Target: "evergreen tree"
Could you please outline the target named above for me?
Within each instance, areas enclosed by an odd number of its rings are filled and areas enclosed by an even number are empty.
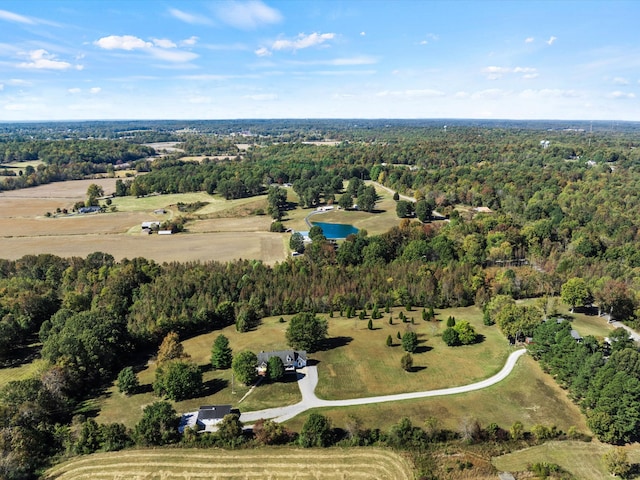
[[[211,363],[214,369],[227,369],[231,367],[232,363],[232,350],[229,345],[229,340],[223,334],[217,336],[212,347],[211,359]]]

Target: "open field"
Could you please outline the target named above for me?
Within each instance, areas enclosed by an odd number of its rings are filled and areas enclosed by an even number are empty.
[[[46,472],[44,479],[71,480],[94,479],[113,480],[127,478],[161,479],[165,480],[195,478],[239,480],[258,479],[343,479],[390,479],[401,480],[414,478],[411,465],[402,457],[392,451],[376,448],[321,449],[267,448],[235,451],[182,449],[172,450],[135,450],[120,452],[97,454],[79,458],[55,467]]]
[[[229,261],[241,258],[255,258],[271,264],[285,259],[288,251],[285,247],[289,235],[269,233],[270,217],[253,214],[257,209],[266,207],[266,196],[229,201],[203,193],[149,196],[144,198],[122,197],[114,198],[113,203],[119,211],[99,214],[45,216],[46,212],[54,213],[57,208],[71,210],[74,204],[85,199],[88,186],[93,183],[101,185],[107,195],[115,190],[115,178],[60,182],[21,190],[0,192],[0,249],[2,258],[16,259],[28,254],[48,253],[64,257],[85,256],[98,250],[112,254],[117,260],[142,256],[158,261]],[[188,203],[198,201],[209,203],[194,214],[196,218],[187,225],[187,233],[171,236],[141,235],[140,225],[142,221],[163,220],[182,214],[173,206],[179,202]],[[152,213],[158,208],[166,208],[167,214],[161,215]]]
[[[320,380],[316,394],[327,399],[359,397],[462,385],[490,376],[501,368],[510,349],[495,327],[484,327],[485,342],[473,346],[450,348],[429,332],[427,343],[419,346],[434,348],[414,355],[417,371],[409,373],[400,370],[400,346],[386,347],[384,340],[388,334],[406,326],[394,319],[395,326],[389,326],[387,315],[384,320],[375,320],[373,325],[381,330],[368,331],[365,320],[329,318],[329,336],[334,339],[334,348],[309,355],[317,364]],[[365,427],[386,429],[406,415],[418,426],[429,416],[439,417],[443,427],[456,430],[463,419],[471,415],[485,425],[494,421],[506,429],[518,419],[528,427],[538,423],[557,426],[564,431],[574,424],[582,433],[588,431],[581,413],[549,376],[545,375],[533,360],[526,356],[519,360],[513,373],[504,381],[485,390],[452,396],[352,407],[324,409],[337,426],[345,426],[348,415],[355,414]],[[231,404],[245,412],[298,402],[301,398],[296,382],[269,383],[258,386],[242,403],[237,403],[249,389],[236,383],[234,395],[231,390],[231,372],[206,370],[204,376],[208,391],[204,397],[175,403],[177,412],[192,411],[205,404]],[[234,353],[249,349],[255,352],[287,348],[284,333],[288,325],[271,316],[254,331],[239,334],[233,327],[188,339],[183,342],[185,349],[198,365],[208,365],[213,340],[221,333],[228,337]],[[113,386],[103,398],[96,400],[95,407],[100,410],[98,422],[122,422],[131,427],[140,419],[143,407],[158,399],[150,392],[155,373],[154,362],[142,366],[138,375],[144,393],[124,398]],[[440,317],[454,315],[458,320],[467,319],[476,325],[482,315],[473,308],[438,311]],[[416,330],[430,332],[435,322],[416,321]],[[293,428],[300,429],[307,415],[302,415],[288,422]],[[419,310],[407,314],[419,319]],[[396,317],[400,310],[393,310]],[[382,322],[390,328],[382,328]]]
[[[588,443],[573,441],[557,442],[553,441],[491,459],[493,464],[499,471],[509,471],[513,472],[526,470],[528,464],[542,462],[555,463],[572,473],[578,480],[600,480],[604,478],[613,478],[608,473],[601,456],[614,447],[594,441]],[[640,463],[640,446],[636,444],[625,447],[630,463]]]
[[[282,235],[273,233],[263,232],[247,235],[240,235],[236,232],[219,232],[221,233],[183,234],[167,236],[151,235],[140,236],[95,234],[0,238],[0,248],[2,258],[17,259],[27,254],[48,253],[63,257],[79,256],[84,257],[93,252],[98,251],[109,253],[119,260],[124,258],[145,257],[158,262],[175,261],[183,262],[216,260],[223,262],[241,258],[246,259],[260,259],[270,265],[285,258],[285,250]]]
[[[437,318],[442,321],[426,322],[421,319],[421,308],[410,312],[401,308],[394,308],[381,319],[373,320],[374,330],[369,331],[367,327],[368,320],[337,318],[330,319],[329,335],[337,339],[336,343],[348,344],[347,348],[335,348],[312,355],[318,362],[319,379],[318,396],[329,400],[437,389],[467,384],[490,377],[502,368],[511,350],[507,342],[495,326],[489,327],[482,325],[482,313],[476,307],[436,310]],[[469,321],[485,340],[477,344],[452,348],[446,345],[439,336],[446,327],[445,320],[452,314],[456,319]],[[400,359],[404,353],[397,337],[398,331],[401,335],[410,330],[417,332],[420,344],[414,356],[414,372],[406,373],[400,367]],[[415,320],[415,325],[398,320],[400,312]],[[392,335],[394,347],[386,347],[387,335]],[[393,326],[388,323],[389,315],[393,315]]]
[[[527,429],[536,424],[555,425],[562,431],[566,431],[571,426],[575,426],[579,432],[590,434],[579,408],[570,401],[565,392],[547,375],[543,373],[535,361],[527,355],[519,359],[512,374],[501,382],[487,389],[456,395],[359,406],[320,409],[322,413],[330,418],[335,426],[344,427],[352,416],[358,418],[364,428],[379,428],[385,431],[403,417],[409,417],[414,425],[422,426],[427,418],[436,417],[441,428],[458,431],[464,419],[477,419],[483,427],[494,422],[507,430],[515,421],[521,421]],[[287,425],[298,432],[306,418],[306,414],[288,421]]]

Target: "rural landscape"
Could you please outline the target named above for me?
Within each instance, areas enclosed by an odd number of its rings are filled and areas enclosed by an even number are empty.
[[[4,0],[0,6],[0,480],[258,480],[571,480],[640,479],[640,78],[637,31],[640,3],[631,1],[361,0],[227,0],[79,2],[75,0]]]
[[[639,134],[632,123],[614,135],[601,125],[589,130],[550,123],[458,125],[445,132],[436,122],[399,121],[383,128],[371,121],[365,130],[341,121],[243,124],[243,143],[234,142],[225,122],[97,122],[68,125],[20,125],[36,139],[22,140],[13,127],[5,126],[1,186],[3,235],[0,397],[3,408],[3,477],[8,478],[104,478],[174,476],[313,478],[498,478],[602,478],[613,473],[632,477],[640,460],[636,409],[638,301],[636,231],[637,198],[634,192]],[[94,144],[122,154],[102,162]],[[282,131],[296,130],[297,138],[279,141]],[[87,150],[97,152],[91,161],[77,159]],[[324,236],[336,226],[352,233]],[[53,161],[62,146],[69,156]],[[37,139],[41,130],[54,139]]]

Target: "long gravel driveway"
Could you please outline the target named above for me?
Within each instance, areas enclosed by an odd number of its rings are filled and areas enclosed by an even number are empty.
[[[302,396],[302,400],[296,404],[288,406],[272,408],[263,410],[241,413],[240,420],[246,424],[251,424],[260,419],[272,419],[278,422],[283,422],[292,418],[309,409],[321,407],[339,407],[370,404],[458,394],[483,389],[496,384],[506,378],[512,371],[518,359],[527,352],[526,349],[519,349],[510,354],[503,368],[494,376],[472,384],[435,390],[361,398],[341,400],[326,400],[320,399],[314,394],[318,381],[317,366],[307,366],[298,373],[298,383]]]

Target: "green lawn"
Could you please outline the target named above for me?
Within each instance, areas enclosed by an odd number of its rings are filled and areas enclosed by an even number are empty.
[[[475,307],[438,310],[436,314],[441,321],[426,322],[421,319],[421,308],[410,312],[402,308],[394,308],[382,318],[373,321],[374,330],[367,330],[368,320],[349,319],[338,317],[329,320],[329,335],[345,346],[319,352],[312,357],[319,362],[318,367],[320,381],[317,391],[319,397],[329,399],[353,398],[442,388],[472,383],[498,373],[511,350],[507,342],[495,326],[489,327],[482,325],[482,313]],[[441,340],[441,333],[446,327],[446,320],[451,314],[458,320],[468,320],[484,339],[476,345],[449,347]],[[409,374],[400,368],[400,358],[405,354],[396,336],[410,330],[417,332],[420,344],[414,356],[414,371]],[[414,324],[402,322],[399,318],[401,312],[414,320]],[[391,335],[394,343],[393,347],[386,347],[386,338]],[[393,325],[389,325],[389,316],[393,316]]]
[[[334,348],[312,354],[310,358],[317,362],[320,377],[317,395],[328,399],[359,397],[430,389],[467,384],[490,376],[500,370],[511,349],[495,326],[487,327],[482,324],[480,311],[474,307],[439,310],[436,315],[444,320],[450,315],[470,321],[485,338],[480,344],[463,347],[447,347],[438,335],[445,322],[425,322],[421,320],[421,308],[405,314],[415,319],[415,325],[402,323],[397,319],[401,309],[393,309],[394,325],[388,325],[389,313],[382,319],[373,321],[375,330],[367,330],[367,320],[329,318],[329,332]],[[437,416],[445,427],[455,430],[463,417],[472,416],[485,425],[493,421],[506,428],[518,419],[529,427],[537,423],[555,425],[564,430],[575,424],[579,431],[588,433],[582,415],[550,377],[544,374],[533,360],[526,355],[519,362],[511,376],[501,383],[486,390],[455,396],[326,410],[337,426],[345,426],[347,415],[356,414],[367,427],[387,428],[403,416],[409,416],[418,426],[429,416]],[[296,403],[301,399],[296,383],[267,383],[256,388],[239,404],[248,388],[236,383],[233,394],[230,371],[214,371],[207,369],[211,346],[218,333],[225,333],[235,353],[247,349],[257,352],[287,348],[285,337],[289,316],[285,316],[285,323],[280,323],[276,317],[267,318],[255,331],[240,334],[232,327],[186,340],[182,343],[194,361],[206,369],[204,378],[210,389],[206,396],[177,403],[175,407],[178,412],[194,411],[201,405],[229,403],[245,411]],[[100,412],[98,420],[104,422],[122,422],[132,427],[139,419],[143,406],[158,399],[150,392],[156,368],[151,361],[137,374],[147,392],[128,397],[121,396],[113,386],[106,395],[97,401]],[[417,371],[406,373],[400,367],[401,346],[387,347],[385,341],[388,334],[392,334],[395,345],[400,343],[395,337],[397,331],[403,332],[407,328],[413,328],[419,334],[421,351],[414,356]],[[289,422],[293,428],[300,428],[306,415]]]
[[[477,419],[483,427],[494,422],[507,430],[515,421],[521,421],[527,429],[536,424],[554,425],[565,432],[571,426],[575,426],[579,432],[590,434],[580,410],[568,398],[566,392],[556,385],[551,377],[542,372],[538,364],[527,355],[520,359],[511,375],[497,385],[481,390],[458,395],[348,407],[322,409],[322,413],[330,417],[336,426],[344,427],[351,415],[360,419],[363,428],[378,428],[385,430],[405,416],[411,419],[414,425],[422,426],[427,418],[433,417],[437,418],[441,427],[457,432],[464,418]],[[306,413],[287,422],[292,429],[299,431],[306,417]]]

